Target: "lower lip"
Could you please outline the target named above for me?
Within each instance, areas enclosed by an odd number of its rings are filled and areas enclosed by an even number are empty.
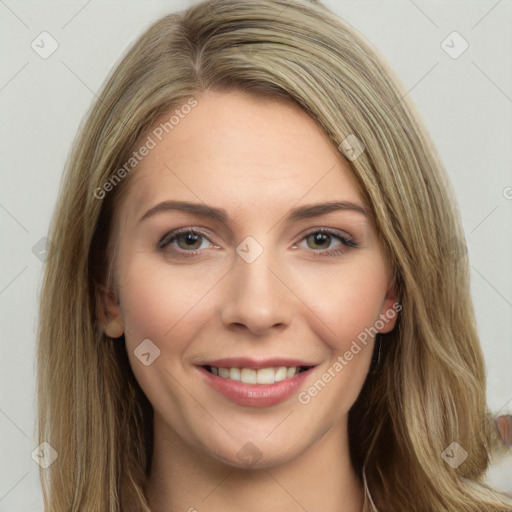
[[[269,407],[280,403],[286,400],[297,391],[310,374],[314,367],[295,376],[273,384],[249,384],[214,375],[202,367],[197,367],[209,384],[217,391],[239,405],[251,407]]]

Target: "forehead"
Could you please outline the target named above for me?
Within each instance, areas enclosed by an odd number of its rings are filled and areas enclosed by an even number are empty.
[[[172,199],[199,201],[226,208],[230,206],[239,211],[251,213],[274,210],[296,204],[300,201],[312,202],[317,199],[361,201],[357,183],[346,160],[315,120],[293,102],[258,98],[237,92],[218,93],[208,92],[196,97],[198,103],[187,115],[182,115],[172,129],[162,130],[163,123],[169,120],[170,114],[164,115],[149,133],[155,145],[141,160],[133,172],[120,208],[127,214],[142,215],[142,211],[161,201]]]

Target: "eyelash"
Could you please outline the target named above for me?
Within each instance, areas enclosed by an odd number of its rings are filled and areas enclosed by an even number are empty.
[[[339,247],[336,249],[321,250],[309,249],[319,256],[338,256],[344,254],[347,248],[357,248],[358,244],[353,240],[343,235],[341,231],[327,228],[316,228],[306,233],[300,241],[301,242],[314,234],[324,234],[338,239],[344,247]],[[206,239],[211,242],[206,234],[198,230],[191,228],[182,228],[170,232],[163,236],[158,243],[158,248],[163,251],[166,247],[176,240],[179,235],[188,234],[198,235]],[[187,251],[173,249],[175,256],[187,258],[188,257],[194,257],[200,254],[201,250]]]

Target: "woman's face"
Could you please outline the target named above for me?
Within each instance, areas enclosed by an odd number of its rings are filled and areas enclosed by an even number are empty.
[[[346,160],[321,129],[305,112],[293,104],[259,99],[239,93],[204,93],[196,98],[198,103],[169,130],[157,129],[150,135],[155,143],[132,172],[128,189],[115,215],[118,244],[115,275],[119,306],[110,305],[110,313],[124,328],[127,351],[134,374],[155,411],[155,430],[203,456],[209,456],[234,466],[266,467],[292,460],[328,433],[346,433],[347,415],[359,393],[369,369],[375,333],[391,331],[396,317],[387,266],[373,226]],[[294,367],[305,367],[295,377]]]

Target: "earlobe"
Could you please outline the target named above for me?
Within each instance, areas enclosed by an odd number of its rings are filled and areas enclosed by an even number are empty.
[[[98,284],[97,287],[97,318],[103,330],[108,337],[113,338],[118,338],[124,334],[124,326],[121,314],[120,312],[119,301],[116,294],[102,284]]]
[[[395,285],[391,285],[386,294],[381,310],[377,327],[379,333],[383,334],[391,332],[395,327],[398,315],[402,308],[402,307],[398,300],[397,289]]]
[[[106,335],[111,338],[118,338],[122,336],[124,332],[124,328],[121,320],[116,318],[109,321],[106,326],[104,330]]]

